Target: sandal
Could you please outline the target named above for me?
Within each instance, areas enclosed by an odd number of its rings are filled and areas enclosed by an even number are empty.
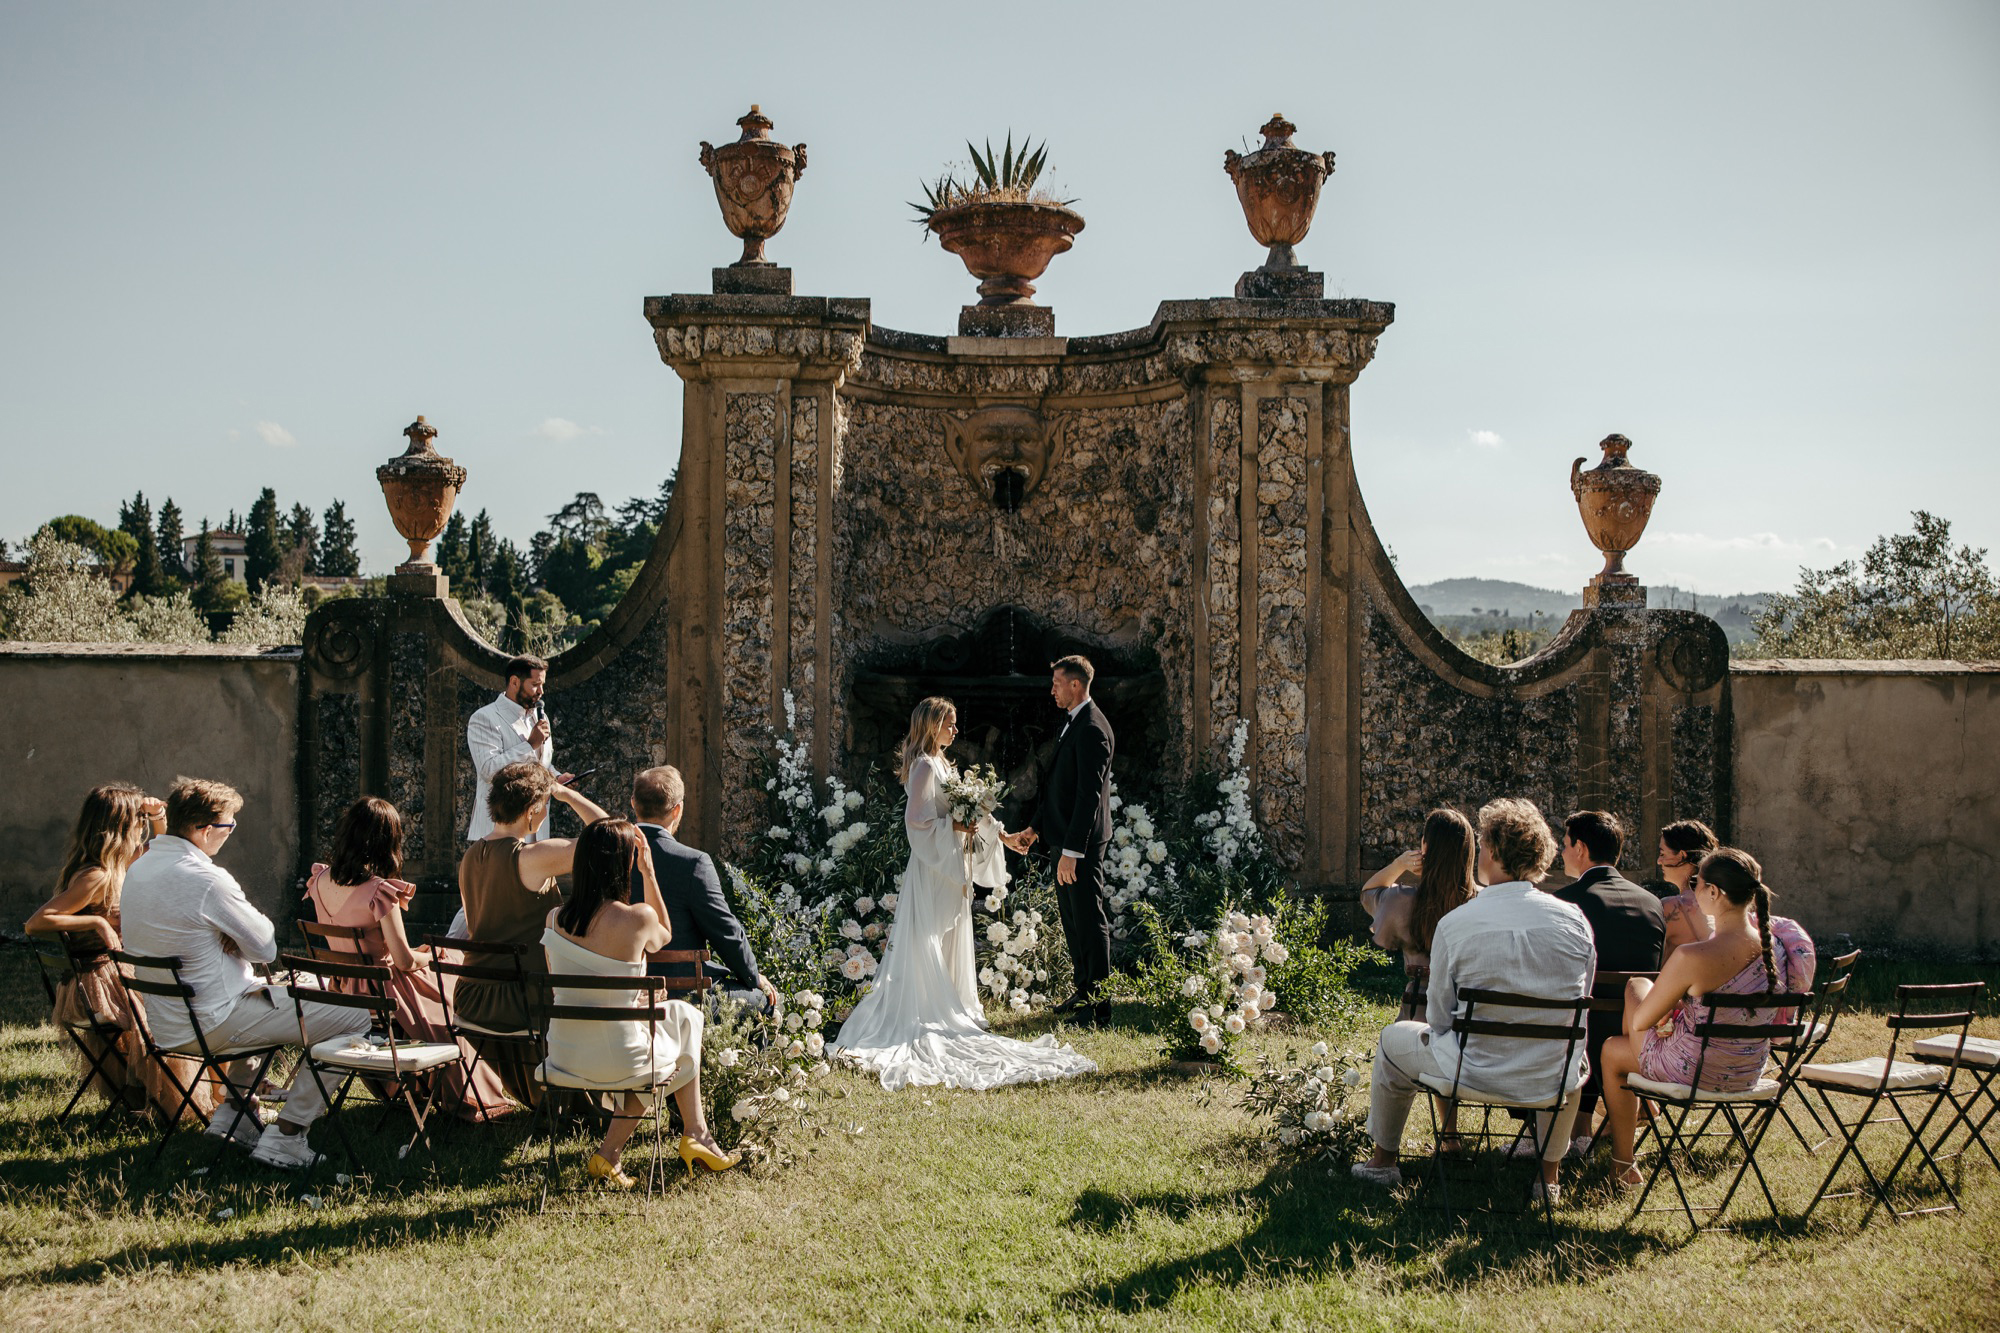
[[[1611,1183],[1616,1194],[1626,1194],[1643,1186],[1643,1177],[1638,1180],[1627,1180],[1624,1173],[1628,1170],[1636,1171],[1634,1160],[1619,1159],[1612,1155],[1610,1160],[1612,1171]]]

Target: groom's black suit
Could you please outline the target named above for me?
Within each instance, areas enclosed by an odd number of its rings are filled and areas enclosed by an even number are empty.
[[[1110,725],[1094,701],[1086,700],[1062,733],[1042,789],[1042,800],[1033,826],[1050,857],[1058,860],[1065,850],[1082,854],[1074,884],[1056,886],[1058,907],[1072,961],[1078,996],[1086,1000],[1098,1000],[1097,987],[1109,977],[1111,926],[1103,895],[1105,855],[1111,838],[1109,794],[1115,739]]]

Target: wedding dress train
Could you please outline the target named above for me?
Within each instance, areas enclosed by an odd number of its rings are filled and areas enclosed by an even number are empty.
[[[891,1091],[915,1084],[977,1089],[1095,1072],[1095,1063],[1047,1035],[1028,1043],[987,1033],[978,989],[969,884],[999,887],[1007,882],[1004,859],[992,821],[984,820],[971,855],[953,827],[944,785],[956,772],[942,756],[923,756],[914,761],[906,783],[906,828],[912,852],[900,883],[888,950],[871,991],[857,1004],[837,1035],[833,1049],[879,1074],[882,1085]]]

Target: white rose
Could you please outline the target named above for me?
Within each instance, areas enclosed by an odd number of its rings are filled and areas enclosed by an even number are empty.
[[[1361,1072],[1355,1068],[1349,1068],[1342,1074],[1341,1081],[1344,1086],[1351,1088],[1359,1086],[1363,1079]]]
[[[831,874],[837,867],[836,861],[831,858],[822,858],[818,863],[818,869],[820,874],[825,875]]]
[[[1311,1049],[1311,1053],[1314,1058],[1324,1059],[1327,1055],[1329,1049],[1327,1043],[1322,1041],[1314,1044]]]
[[[1204,983],[1199,976],[1189,975],[1182,984],[1182,991],[1184,995],[1191,997],[1201,994],[1204,988]]]
[[[1212,1018],[1220,1019],[1224,1012],[1224,1006],[1219,1003],[1212,1003],[1208,1008],[1208,1012]]]
[[[1266,982],[1267,974],[1262,966],[1253,966],[1245,974],[1247,980],[1261,986]]]
[[[1190,1024],[1194,1031],[1201,1032],[1207,1030],[1210,1025],[1209,1015],[1203,1010],[1197,1009],[1190,1012],[1189,1019]]]
[[[1279,1129],[1279,1141],[1286,1146],[1292,1146],[1297,1144],[1301,1136],[1298,1128],[1290,1126]]]
[[[807,1029],[819,1028],[823,1022],[823,1013],[821,1009],[816,1008],[804,1011],[804,1024]]]
[[[838,933],[847,939],[857,941],[861,939],[863,935],[862,925],[856,920],[851,918],[843,920]]]
[[[1009,939],[1009,932],[1005,923],[996,921],[988,925],[986,932],[986,938],[990,943],[999,944]]]
[[[732,1118],[739,1122],[746,1122],[755,1118],[757,1114],[757,1109],[753,1103],[746,1099],[735,1103],[730,1110]]]
[[[802,1041],[794,1040],[787,1046],[786,1053],[787,1058],[798,1058],[805,1054],[806,1047]]]
[[[717,1053],[717,1064],[724,1068],[733,1068],[740,1062],[740,1052],[734,1048],[726,1048]]]
[[[858,956],[849,956],[841,966],[841,973],[848,981],[859,981],[868,973],[862,957]]]
[[[1166,860],[1168,849],[1164,843],[1155,841],[1150,844],[1146,851],[1147,859],[1155,864],[1161,864]]]
[[[1336,1080],[1337,1072],[1333,1066],[1327,1065],[1314,1070],[1313,1077],[1323,1084],[1330,1084]]]
[[[1283,964],[1289,960],[1289,950],[1281,943],[1273,941],[1264,945],[1262,952],[1266,961],[1275,964]]]
[[[882,925],[872,922],[863,928],[863,937],[868,940],[878,939],[882,933]]]
[[[1258,1004],[1259,1009],[1266,1012],[1274,1010],[1279,1002],[1274,992],[1266,991],[1260,997]]]
[[[1018,909],[1012,913],[1010,920],[1017,927],[1026,926],[1029,922],[1029,918],[1026,911]]]
[[[1045,983],[1048,979],[1048,974],[1045,970],[1037,969],[1034,974],[1034,980],[1039,983]]]
[[[789,1091],[782,1086],[773,1090],[770,1094],[773,1100],[781,1104],[789,1102],[791,1095]]]
[[[1328,1128],[1331,1124],[1331,1117],[1322,1111],[1314,1110],[1304,1117],[1305,1128],[1312,1132],[1320,1132]]]
[[[1263,993],[1262,988],[1254,980],[1243,986],[1239,993],[1239,999],[1242,1004],[1247,1007],[1255,1004]]]
[[[991,967],[984,967],[978,973],[976,978],[981,986],[990,985],[994,974],[994,969]]]
[[[785,1014],[783,1022],[786,1031],[797,1032],[803,1023],[803,1018],[797,1010]]]
[[[805,1039],[803,1044],[806,1053],[816,1058],[823,1053],[825,1042],[824,1037],[818,1033],[811,1033]]]
[[[1221,1047],[1221,1035],[1212,1028],[1203,1033],[1200,1039],[1199,1044],[1204,1051],[1214,1055]]]
[[[872,897],[864,896],[855,900],[853,905],[856,917],[865,917],[875,910],[876,903]]]
[[[880,902],[883,909],[892,912],[896,911],[899,901],[899,893],[890,893],[883,896]]]
[[[1232,1035],[1240,1034],[1246,1026],[1240,1013],[1232,1013],[1226,1017],[1223,1024],[1226,1030]]]
[[[844,803],[849,810],[859,810],[865,802],[861,793],[857,791],[850,791],[845,796]]]

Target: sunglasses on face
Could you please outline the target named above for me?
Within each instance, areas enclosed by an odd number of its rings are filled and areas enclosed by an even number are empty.
[[[236,822],[232,821],[230,822],[215,822],[203,825],[204,828],[213,828],[228,831],[234,830],[237,826]]]

